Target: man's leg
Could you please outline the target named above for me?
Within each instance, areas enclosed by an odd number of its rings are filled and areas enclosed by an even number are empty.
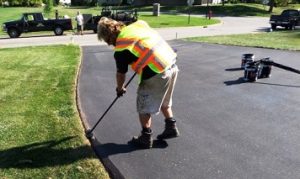
[[[165,129],[161,134],[157,136],[157,139],[161,139],[159,140],[165,139],[177,137],[180,135],[178,129],[176,125],[176,121],[173,117],[173,113],[171,107],[166,106],[162,106],[161,109],[162,112],[165,118]]]
[[[149,114],[139,114],[139,118],[142,128],[151,128],[151,124],[152,120],[151,119],[151,115]]]
[[[161,110],[165,118],[165,129],[161,134],[157,136],[157,139],[165,139],[170,138],[177,137],[179,136],[179,132],[177,127],[176,125],[176,121],[173,117],[173,112],[171,107],[172,105],[172,97],[177,77],[178,71],[178,69],[176,65],[172,70],[172,75],[169,80],[168,89],[166,92],[161,108]]]
[[[142,129],[141,134],[140,136],[134,136],[131,142],[136,145],[143,148],[151,148],[153,144],[152,134],[151,125],[151,115],[149,114],[139,114],[139,118]]]
[[[80,33],[80,27],[81,26],[77,25],[77,35],[81,34]]]
[[[161,109],[161,110],[163,114],[166,119],[169,118],[173,118],[173,112],[171,108],[172,107],[166,106],[167,107],[162,106]]]

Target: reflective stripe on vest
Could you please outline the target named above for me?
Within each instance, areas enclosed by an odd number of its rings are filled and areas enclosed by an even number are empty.
[[[154,72],[158,73],[162,72],[173,64],[176,57],[176,53],[172,49],[156,32],[146,26],[141,25],[138,21],[134,23],[122,29],[122,30],[117,39],[115,50],[116,51],[128,50],[138,57],[138,60],[131,65],[132,69],[139,74],[141,74],[143,68],[148,65]]]

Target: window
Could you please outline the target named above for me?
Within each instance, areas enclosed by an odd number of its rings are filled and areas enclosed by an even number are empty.
[[[34,16],[32,15],[27,15],[27,20],[29,21],[33,21],[34,20]]]
[[[42,21],[43,20],[43,16],[40,14],[36,14],[35,18],[36,16],[36,19],[34,20],[38,21]]]
[[[290,11],[290,16],[298,16],[298,12],[296,11]]]

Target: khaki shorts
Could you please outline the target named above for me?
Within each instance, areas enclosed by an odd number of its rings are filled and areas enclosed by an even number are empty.
[[[172,105],[172,97],[177,77],[178,72],[178,68],[174,63],[174,65],[164,72],[156,75],[147,80],[143,80],[140,84],[137,91],[137,112],[140,114],[157,114],[160,112],[161,106],[167,107],[171,107]]]

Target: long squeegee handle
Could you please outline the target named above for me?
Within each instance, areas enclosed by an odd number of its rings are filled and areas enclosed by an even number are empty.
[[[119,97],[120,96],[116,96],[116,97],[110,105],[99,119],[95,125],[94,125],[92,129],[89,130],[89,133],[92,133],[93,131],[97,126],[106,114],[114,104],[117,100]],[[134,73],[133,75],[128,81],[125,85],[125,88],[128,86],[133,79],[137,73]]]
[[[300,70],[299,70],[286,66],[273,62],[272,65],[285,70],[300,74]]]

